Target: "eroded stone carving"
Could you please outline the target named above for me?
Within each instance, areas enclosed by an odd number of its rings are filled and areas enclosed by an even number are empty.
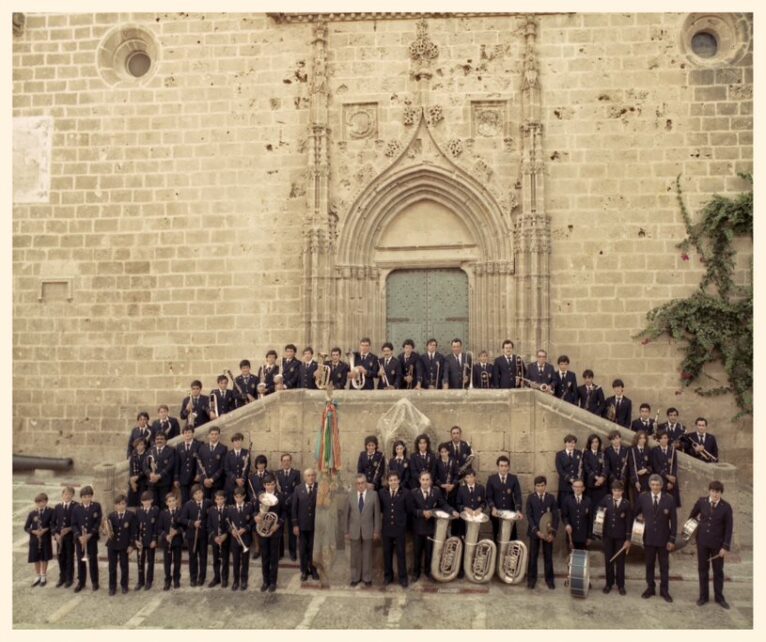
[[[399,153],[401,149],[401,143],[397,140],[391,140],[386,143],[385,155],[390,158],[395,156]]]
[[[377,103],[355,103],[343,105],[343,126],[344,130],[343,135],[344,139],[353,140],[376,138],[378,129]]]
[[[504,134],[506,129],[506,111],[507,105],[506,101],[472,101],[472,131],[474,136],[489,137],[493,137]]]
[[[463,144],[461,140],[456,138],[450,139],[447,144],[447,149],[453,158],[458,157],[463,151]]]

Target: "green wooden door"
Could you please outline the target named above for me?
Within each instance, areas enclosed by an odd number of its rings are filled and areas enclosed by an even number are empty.
[[[398,353],[404,340],[411,337],[415,342],[417,352],[425,352],[428,338],[435,337],[439,343],[440,353],[449,353],[451,340],[456,337],[461,338],[466,348],[468,340],[468,277],[461,269],[434,269],[430,270],[398,270],[391,273],[387,280],[387,335]]]

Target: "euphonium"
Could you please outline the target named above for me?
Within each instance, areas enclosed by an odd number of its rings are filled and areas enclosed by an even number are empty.
[[[507,584],[518,584],[524,580],[526,573],[528,553],[526,544],[519,540],[510,540],[513,524],[519,517],[518,512],[507,510],[498,510],[498,516],[501,521],[497,567],[498,577]]]
[[[269,508],[276,506],[279,502],[278,497],[272,493],[262,492],[258,497],[260,522],[256,523],[256,531],[258,535],[264,538],[271,536],[274,528],[278,522],[278,517],[276,513],[269,512]]]
[[[325,363],[328,355],[325,353],[317,352],[318,362],[317,360],[318,366],[314,376],[317,388],[324,390],[328,388],[331,380],[331,367]]]
[[[463,565],[466,578],[475,583],[485,583],[490,580],[495,570],[497,551],[496,544],[490,538],[477,541],[481,524],[488,521],[489,517],[483,513],[471,514],[464,510],[460,516],[466,523],[465,547]]]
[[[458,536],[446,537],[450,518],[449,513],[437,509],[434,513],[436,521],[436,530],[433,538],[434,546],[431,562],[431,574],[434,580],[441,582],[448,582],[454,580],[460,570],[463,545],[462,541]]]
[[[364,388],[366,380],[364,373],[358,373],[355,368],[355,362],[354,353],[355,352],[351,351],[345,354],[349,359],[350,372],[351,378],[351,385],[353,388],[358,390]]]

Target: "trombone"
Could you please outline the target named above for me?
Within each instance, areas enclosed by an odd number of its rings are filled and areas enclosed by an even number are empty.
[[[386,374],[384,364],[384,358],[379,358],[379,369],[378,373],[380,379],[382,379],[384,385],[384,389],[388,389],[392,387],[391,386]]]
[[[465,363],[463,367],[463,389],[473,389],[473,379],[472,375],[473,359],[473,353],[470,351],[465,351]]]
[[[699,451],[695,449],[695,453],[697,453],[701,455],[705,461],[717,463],[719,459],[706,450],[703,444],[699,443],[692,439],[691,435],[695,433],[685,433],[680,439],[686,439],[691,445],[694,450],[695,445],[699,447]]]
[[[545,383],[541,384],[526,378],[522,377],[521,381],[527,384],[531,388],[547,393],[551,392],[551,386]]]
[[[194,428],[196,416],[196,413],[194,413],[193,390],[190,390],[189,401],[187,405],[187,427]]]
[[[216,417],[217,419],[219,415],[218,410],[218,406],[217,397],[214,390],[210,392],[210,405],[212,410]]]

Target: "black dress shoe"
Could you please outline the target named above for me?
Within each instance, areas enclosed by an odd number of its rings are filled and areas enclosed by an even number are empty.
[[[546,582],[546,586],[550,589],[553,590],[555,590],[555,583],[553,582]]]
[[[706,604],[709,600],[706,598],[699,598],[696,602],[697,606],[701,606],[700,607]]]
[[[290,554],[290,557],[291,561],[297,561],[297,555],[295,554]]]
[[[308,575],[305,573],[301,573],[300,577],[301,581],[305,581],[308,579]]]
[[[277,587],[276,586],[275,584],[270,584],[268,588],[268,591],[271,592],[275,592]]]
[[[232,585],[232,591],[236,591],[239,590],[239,583],[235,582]]]
[[[260,558],[261,554],[260,551],[257,551],[253,554],[252,559],[256,559]]]
[[[116,589],[114,588],[110,588],[109,591],[109,596],[114,596],[116,593]]]
[[[261,593],[262,592],[266,592],[268,589],[268,584],[264,583],[263,583],[260,588]]]
[[[351,581],[350,584],[350,586],[355,587],[359,584],[359,581]]]
[[[92,591],[97,591],[99,590],[99,586],[98,584],[94,584],[92,587]]]
[[[123,594],[127,594],[129,591],[128,587],[122,587],[122,589],[121,589]]]
[[[364,584],[367,588],[368,587],[372,585],[372,581],[366,581],[365,580]]]
[[[143,583],[139,582],[139,584],[138,582],[134,588],[134,591],[138,591],[142,589],[144,585]]]
[[[387,586],[393,583],[393,578],[388,578],[390,579],[384,579],[384,586]]]
[[[174,588],[180,588],[180,580],[175,580],[174,583]]]
[[[40,586],[43,587],[47,585],[47,579],[44,575],[43,577],[39,583]]]
[[[59,579],[56,585],[55,584],[56,588],[58,588],[64,585],[65,581],[64,579]]]
[[[170,581],[166,581],[164,584],[163,590],[165,591],[169,591],[171,587],[171,583]]]
[[[641,598],[647,599],[652,597],[656,594],[654,589],[650,588],[647,588],[642,594]]]
[[[407,588],[409,584],[408,581],[409,580],[404,579],[399,582],[401,587],[403,588]]]
[[[191,579],[190,581],[190,585],[191,587],[195,587],[197,584],[197,580],[195,579]]]
[[[530,589],[530,590],[535,588],[536,584],[536,582],[532,582],[527,584],[527,588]]]
[[[730,605],[727,603],[725,599],[720,599],[722,600],[716,600],[716,603],[720,605],[723,608],[727,610],[730,609]]]
[[[228,580],[222,580],[221,585],[221,589],[222,587],[224,589],[228,587]]]
[[[212,588],[221,583],[219,579],[212,579],[208,584],[208,588]]]
[[[317,571],[314,571],[311,573],[312,579],[319,581],[320,579],[320,577]]]
[[[623,587],[619,587],[618,591],[621,596],[625,596],[626,594],[626,589]]]
[[[246,591],[248,587],[248,584],[246,583],[244,583],[240,585],[240,591]]]
[[[64,586],[66,587],[64,588],[69,588],[73,585],[73,581],[69,580],[71,581],[67,581]]]
[[[660,594],[661,596],[666,602],[671,603],[673,602],[673,599],[668,592],[661,592]]]
[[[418,574],[414,574],[411,579],[411,582],[414,583],[418,582],[420,578],[420,573],[416,573]]]
[[[604,594],[607,594],[611,592],[612,586],[608,585],[606,586],[604,586],[602,590]]]
[[[150,590],[152,587],[152,582],[149,582],[145,584],[144,589],[146,591]]]
[[[78,593],[83,590],[84,586],[85,585],[79,584],[74,588],[74,593]]]

